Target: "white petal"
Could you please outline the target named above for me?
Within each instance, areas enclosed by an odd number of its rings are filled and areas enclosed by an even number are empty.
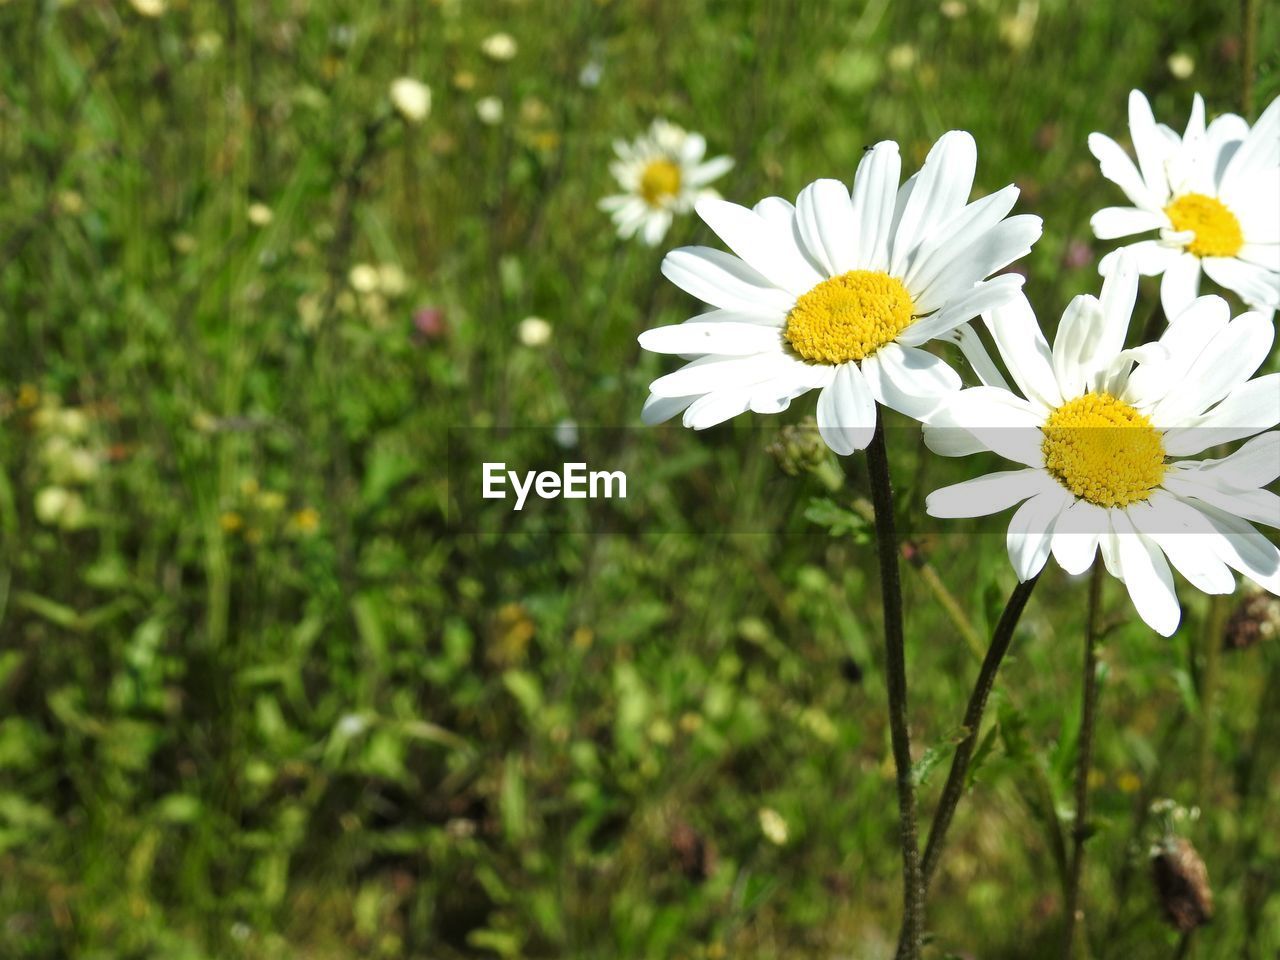
[[[1182,426],[1187,419],[1198,416],[1250,377],[1267,356],[1274,338],[1274,327],[1269,319],[1257,311],[1240,315],[1211,341],[1186,371],[1181,388],[1171,391],[1151,412],[1152,421],[1157,427],[1170,428]]]
[[[864,153],[857,170],[852,191],[853,218],[859,240],[858,267],[871,270],[887,270],[890,233],[900,175],[901,162],[897,144],[891,141],[882,141]]]
[[[1035,495],[1045,492],[1053,482],[1043,471],[1031,468],[993,473],[938,489],[926,497],[926,512],[932,517],[946,519],[985,516],[1003,511]]]
[[[768,311],[785,314],[792,308],[795,298],[772,284],[763,276],[736,257],[722,251],[706,247],[685,247],[669,252],[662,262],[662,273],[673,283],[700,300],[721,308],[757,313]]]
[[[856,364],[849,362],[838,367],[831,383],[824,388],[819,396],[816,414],[820,434],[829,447],[837,454],[844,456],[865,448],[870,443],[876,424],[875,404],[868,386]]]
[[[788,358],[781,353],[769,353],[737,358],[706,357],[701,361],[694,361],[675,371],[657,379],[650,386],[651,394],[662,397],[679,397],[694,394],[703,394],[725,389],[745,386],[761,381],[780,368]]]
[[[1280,165],[1280,98],[1276,98],[1264,111],[1232,158],[1224,175],[1224,183],[1253,173],[1272,172]]]
[[[1244,301],[1252,306],[1274,309],[1280,308],[1280,274],[1264,267],[1235,258],[1219,258],[1207,257],[1202,260],[1203,271],[1216,283],[1238,294]]]
[[[1131,207],[1108,207],[1097,212],[1091,217],[1090,224],[1096,237],[1103,240],[1118,238],[1167,226],[1168,221],[1165,215],[1158,212]]]
[[[850,193],[842,182],[831,179],[819,179],[805,188],[797,199],[797,226],[809,254],[819,262],[831,277],[853,270],[857,262],[858,241]]]
[[[1012,298],[1004,304],[984,314],[984,319],[1011,376],[1025,397],[1049,409],[1054,409],[1064,402],[1052,367],[1052,355],[1029,302],[1025,296],[1020,295]]]
[[[1020,215],[1005,219],[966,247],[953,251],[949,259],[941,252],[921,273],[917,281],[922,285],[918,295],[912,294],[918,313],[926,314],[945,306],[951,298],[969,289],[975,284],[1028,253],[1042,232],[1042,220],[1034,215]]]
[[[658,210],[650,213],[642,228],[643,232],[642,237],[645,244],[651,247],[657,246],[662,240],[670,226],[673,219],[672,214],[666,210]]]
[[[1053,529],[1051,551],[1054,558],[1063,570],[1072,575],[1077,575],[1087,570],[1093,563],[1101,538],[1110,532],[1110,522],[1106,510],[1094,504],[1078,499],[1061,514]]]
[[[1226,443],[1259,433],[1280,424],[1280,372],[1251,380],[1234,388],[1223,401],[1202,416],[1188,420],[1180,427],[1164,434],[1165,452],[1172,456],[1185,456],[1194,454],[1220,443]]]
[[[683,422],[686,427],[696,430],[703,430],[719,424],[747,411],[750,405],[750,393],[739,386],[711,392],[697,399],[684,413]]]
[[[1109,370],[1112,362],[1121,351],[1129,329],[1138,289],[1138,275],[1135,262],[1126,255],[1119,258],[1115,267],[1103,282],[1100,299],[1101,319],[1101,328],[1092,353],[1085,365],[1086,379],[1091,390],[1100,390],[1100,378]]]
[[[996,387],[1006,390],[1012,390],[989,354],[980,336],[970,323],[966,323],[937,338],[941,341],[958,345],[982,385]]]
[[[923,289],[926,281],[936,277],[957,254],[978,240],[1005,218],[1019,196],[1019,189],[1014,184],[966,205],[949,220],[936,228],[922,242],[912,257],[902,280],[909,290]]]
[[[1052,543],[1052,532],[1055,522],[1071,501],[1071,495],[1063,488],[1057,487],[1038,494],[1025,502],[1015,513],[1010,523],[1006,538],[1006,544],[1011,562],[1020,581],[1024,582],[1041,571],[1049,555]]]
[[[1150,503],[1130,505],[1126,513],[1140,533],[1152,540],[1165,554],[1170,564],[1198,589],[1208,594],[1224,594],[1234,592],[1235,580],[1230,570],[1213,551],[1205,549],[1204,536],[1212,531],[1208,521],[1193,507],[1166,494],[1153,496]]]
[[[781,351],[781,334],[778,328],[756,324],[736,322],[689,322],[652,329],[639,334],[638,340],[641,348],[655,353],[684,355],[715,354],[726,356],[746,356],[774,349]]]
[[[641,414],[642,422],[647,425],[655,425],[664,422],[681,413],[700,396],[695,394],[683,397],[661,397],[650,395],[644,404]]]
[[[1090,360],[1102,335],[1103,314],[1100,302],[1092,295],[1078,295],[1071,300],[1059,324],[1052,350],[1052,366],[1063,399],[1071,399],[1084,394]]]
[[[1171,493],[1185,500],[1189,499],[1210,504],[1226,512],[1243,519],[1273,527],[1280,527],[1280,497],[1270,491],[1257,489],[1243,490],[1219,487],[1211,482],[1205,483],[1190,472],[1171,473],[1164,478],[1163,487]]]
[[[1088,148],[1099,162],[1102,175],[1119,186],[1131,202],[1137,206],[1149,209],[1158,209],[1158,204],[1151,196],[1139,172],[1130,158],[1120,146],[1111,138],[1101,133],[1091,133],[1088,138]]]
[[[1189,369],[1210,343],[1231,322],[1228,304],[1219,296],[1204,296],[1196,299],[1179,315],[1169,318],[1170,322],[1158,341],[1161,350],[1150,352],[1129,377],[1121,399],[1141,407],[1150,407],[1173,390],[1181,389]]]
[[[977,284],[968,290],[958,294],[946,303],[944,307],[932,315],[918,320],[902,331],[897,338],[899,342],[909,346],[917,346],[940,336],[990,310],[996,309],[1020,296],[1024,281],[1024,277],[1014,274],[1005,274]]]
[[[703,198],[694,206],[698,214],[742,260],[773,284],[797,296],[810,290],[824,278],[800,254],[793,235],[778,230],[753,210],[724,200]]]
[[[689,171],[686,178],[689,186],[694,187],[701,187],[717,179],[734,166],[734,160],[726,155],[698,164]]]
[[[969,434],[981,443],[982,447],[1008,459],[1038,468],[1043,466],[1043,435],[1040,428],[1044,421],[1044,412],[1010,392],[993,387],[974,387],[955,393],[931,420],[925,436],[926,444],[941,455],[955,455],[943,452],[953,446],[965,447],[969,444],[962,434]],[[947,433],[961,432],[962,437],[948,438]]]
[[[1178,249],[1153,239],[1129,244],[1104,256],[1099,263],[1099,273],[1105,277],[1111,272],[1121,252],[1126,252],[1134,261],[1141,276],[1154,276],[1163,273],[1180,254]]]
[[[1211,505],[1196,503],[1196,507],[1207,519],[1220,536],[1216,539],[1205,537],[1205,541],[1227,565],[1274,594],[1280,595],[1280,550],[1249,523]]]
[[[905,272],[911,255],[920,243],[926,240],[934,230],[953,217],[964,207],[972,187],[976,164],[976,145],[971,134],[964,131],[949,131],[936,142],[929,152],[902,211],[892,243],[890,274],[901,277]]]
[[[1140,91],[1132,90],[1129,99],[1129,123],[1131,138],[1148,195],[1155,205],[1162,207],[1168,202],[1169,192],[1164,163],[1171,152],[1169,142],[1157,128],[1149,103]]]
[[[1274,273],[1280,273],[1280,243],[1272,242],[1250,242],[1244,244],[1237,254],[1237,259],[1266,269]],[[1276,216],[1280,220],[1280,213]]]
[[[1200,259],[1192,254],[1184,252],[1169,262],[1164,272],[1161,287],[1161,301],[1166,317],[1174,317],[1183,311],[1198,295],[1200,280]]]
[[[1118,542],[1118,559],[1124,582],[1137,612],[1146,624],[1163,636],[1171,636],[1177,629],[1181,612],[1168,563],[1157,545],[1136,531],[1124,511],[1114,511],[1113,516]]]
[[[862,371],[873,396],[882,404],[908,416],[922,420],[950,395],[961,389],[960,376],[942,359],[921,349],[890,343],[880,348],[874,355],[863,362]]]
[[[1265,486],[1280,477],[1280,432],[1272,431],[1253,438],[1225,458],[1207,461],[1179,463],[1175,466],[1190,470],[1202,481],[1211,478],[1213,482],[1238,489],[1255,488]]]

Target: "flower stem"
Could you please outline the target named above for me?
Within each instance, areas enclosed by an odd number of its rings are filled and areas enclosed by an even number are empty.
[[[1039,578],[1039,573],[1013,590],[993,634],[992,640],[969,699],[963,722],[965,738],[958,744],[941,798],[933,820],[923,858],[922,877],[926,892],[941,855],[947,832],[966,785],[969,764],[976,746],[986,705],[1001,664],[1010,646],[1019,619]]]
[[[903,868],[903,911],[902,938],[905,945],[904,960],[918,960],[922,944],[923,922],[923,890],[917,833],[915,788],[913,783],[907,705],[907,689],[898,542],[882,418],[867,449],[867,460],[876,526],[883,604],[890,731],[896,772]]]
[[[1258,15],[1258,0],[1241,0],[1241,28],[1242,38],[1241,61],[1241,113],[1246,120],[1252,118],[1254,94],[1254,79],[1256,56],[1256,39]]]
[[[1085,634],[1081,728],[1079,734],[1075,789],[1075,823],[1073,833],[1073,851],[1065,898],[1066,905],[1062,956],[1063,960],[1072,960],[1076,927],[1082,921],[1081,886],[1085,855],[1085,846],[1090,834],[1088,819],[1089,787],[1097,698],[1097,645],[1104,567],[1100,560],[1095,560],[1089,587],[1088,613]]]

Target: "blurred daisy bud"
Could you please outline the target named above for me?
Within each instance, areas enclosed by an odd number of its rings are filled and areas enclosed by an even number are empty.
[[[249,222],[255,226],[260,227],[264,227],[270,224],[273,218],[273,211],[267,205],[260,203],[253,203],[248,208],[247,215]]]
[[[1152,852],[1152,872],[1157,894],[1167,922],[1181,933],[1189,933],[1209,922],[1213,916],[1213,897],[1205,864],[1189,840],[1178,837],[1167,837]]]
[[[431,90],[427,85],[413,78],[401,77],[392,82],[389,93],[392,104],[405,120],[414,124],[422,122],[430,113],[432,102]]]
[[[552,335],[552,326],[548,321],[540,317],[530,316],[521,321],[518,327],[518,338],[523,345],[532,348],[544,347],[550,340]]]
[[[800,423],[782,427],[776,439],[766,447],[766,451],[774,460],[780,470],[788,476],[795,477],[819,467],[827,458],[828,449],[820,436],[815,418],[807,418]]]
[[[130,3],[136,12],[143,16],[150,17],[158,17],[164,13],[167,5],[166,0],[130,0]]]
[[[356,264],[349,272],[348,279],[350,286],[359,293],[370,293],[376,290],[379,284],[379,274],[377,268],[368,264]]]
[[[498,62],[506,62],[512,60],[516,55],[518,49],[516,41],[510,34],[499,32],[484,39],[481,44],[481,50],[488,59]]]
[[[476,111],[479,118],[483,123],[493,126],[502,122],[504,114],[503,102],[497,96],[487,96],[476,102]]]
[[[1280,634],[1280,600],[1259,588],[1249,585],[1244,588],[1242,597],[1228,620],[1224,633],[1224,648],[1237,650],[1249,648],[1261,641],[1271,639]]]
[[[1184,52],[1177,52],[1170,55],[1167,60],[1167,66],[1171,74],[1177,79],[1187,79],[1192,75],[1195,69],[1195,61],[1190,55]]]

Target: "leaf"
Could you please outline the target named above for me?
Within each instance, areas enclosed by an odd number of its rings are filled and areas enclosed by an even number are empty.
[[[911,779],[915,786],[919,787],[925,785],[933,771],[955,748],[968,734],[967,728],[958,727],[940,742],[928,748],[917,762],[911,766]]]
[[[869,542],[871,535],[870,526],[866,520],[858,514],[826,497],[815,497],[810,499],[804,515],[807,520],[826,529],[831,536],[849,536],[859,543]]]

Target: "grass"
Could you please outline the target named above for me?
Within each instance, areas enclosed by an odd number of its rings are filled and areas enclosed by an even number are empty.
[[[700,131],[738,166],[717,185],[733,200],[794,194],[816,176],[850,177],[865,144],[895,138],[910,170],[945,129],[968,128],[979,141],[978,192],[1016,181],[1047,230],[1025,265],[1041,321],[1051,327],[1070,296],[1098,288],[1089,213],[1118,200],[1084,147],[1090,130],[1123,134],[1127,90],[1146,89],[1160,117],[1182,118],[1196,89],[1215,113],[1238,108],[1241,37],[1236,11],[1208,3],[979,2],[934,4],[586,0],[177,2],[152,19],[125,3],[0,2],[0,862],[0,938],[12,958],[882,957],[896,937],[899,869],[873,550],[847,501],[867,488],[861,471],[840,491],[777,472],[758,419],[707,432],[590,430],[635,425],[648,381],[668,366],[635,346],[637,331],[686,318],[695,306],[657,274],[661,252],[619,242],[594,202],[609,191],[610,144],[661,115]],[[1200,812],[1177,826],[1202,852],[1217,894],[1218,919],[1191,944],[1196,957],[1271,957],[1280,947],[1276,641],[1217,655],[1210,604],[1183,583],[1184,627],[1167,642],[1140,626],[1119,586],[1108,581],[1086,901],[1090,957],[1172,957],[1178,936],[1162,924],[1147,874],[1159,796]],[[931,897],[932,956],[1052,957],[1061,925],[1060,849],[1069,833],[1085,585],[1050,569],[1036,591],[999,681],[976,772]],[[643,479],[599,536],[544,512],[485,535],[460,531],[448,466],[481,454],[522,464],[546,451],[543,427],[573,419],[591,456]],[[904,524],[984,638],[1014,582],[998,535],[925,530],[920,503],[944,465],[918,459],[917,433],[900,421],[889,437]],[[913,731],[921,757],[945,762],[977,663],[925,579],[904,568]],[[1257,105],[1280,93],[1280,15],[1263,5],[1258,36]],[[400,122],[385,95],[400,74],[431,84],[435,110],[421,126]],[[520,46],[509,64],[485,59],[481,39],[502,29]],[[553,324],[547,347],[522,346],[515,327],[532,314]],[[682,219],[662,248],[711,239],[696,221]],[[475,102],[492,95],[505,104],[502,122],[483,124]],[[376,290],[354,288],[357,264],[383,266]],[[942,787],[936,767],[921,786],[925,815]],[[785,843],[765,837],[762,810],[782,818]],[[1194,58],[1191,78],[1169,73],[1173,53]],[[442,328],[413,322],[424,308],[441,311]]]

